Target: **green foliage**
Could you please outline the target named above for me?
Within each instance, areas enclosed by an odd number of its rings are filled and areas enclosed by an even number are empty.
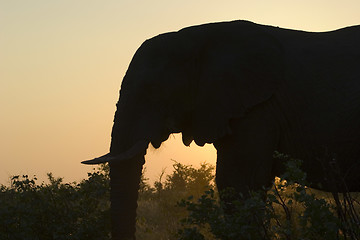
[[[231,213],[225,213],[222,203],[216,198],[213,189],[205,193],[197,202],[187,201],[183,201],[179,204],[186,207],[190,213],[188,217],[182,221],[185,228],[179,231],[182,240],[201,239],[201,235],[205,239],[221,239],[225,240],[236,239],[270,239],[267,235],[267,229],[270,223],[263,220],[274,218],[273,212],[265,211],[263,210],[269,206],[267,206],[268,202],[263,201],[263,194],[253,193],[250,198],[242,199],[242,201],[235,201],[234,200]],[[233,194],[232,190],[228,188],[227,192],[221,194]]]
[[[196,199],[202,195],[207,190],[214,187],[214,167],[206,163],[202,163],[199,168],[195,168],[189,165],[184,165],[175,161],[174,160],[173,168],[173,172],[165,177],[163,181],[164,173],[162,173],[157,181],[156,180],[152,189],[148,184],[145,188],[145,192],[140,191],[137,216],[138,214],[137,229],[137,239],[146,239],[148,240],[155,239],[159,240],[164,239],[177,239],[176,234],[180,226],[180,219],[184,218],[188,215],[186,209],[179,207],[177,203],[179,200],[192,196]]]
[[[74,183],[63,183],[61,178],[54,178],[50,172],[48,175],[49,184],[43,183],[39,185],[36,182],[36,177],[31,178],[27,175],[11,177],[11,187],[1,186],[0,209],[0,239],[22,240],[73,239],[110,239],[109,234],[109,185],[108,176],[104,168],[89,174],[88,179],[82,181],[78,184]]]
[[[231,203],[231,210],[224,211],[223,209],[230,209],[228,205],[224,206],[224,204],[218,200],[213,190],[209,190],[195,202],[190,198],[181,202],[180,205],[187,208],[189,212],[189,216],[183,220],[183,227],[179,230],[180,240],[203,239],[220,239],[224,240],[237,239],[319,239],[359,239],[360,222],[356,222],[356,213],[354,221],[341,221],[336,214],[336,205],[330,204],[329,199],[318,198],[306,186],[306,174],[301,169],[301,160],[289,159],[288,156],[276,153],[275,157],[285,160],[286,171],[276,182],[273,188],[267,192],[264,198],[264,191],[254,192],[250,192],[250,197],[246,198],[236,195],[232,189],[228,189],[221,193],[222,196],[231,195],[236,200]]]
[[[7,240],[66,240],[89,239],[110,240],[110,234],[109,169],[108,165],[100,165],[99,169],[87,174],[88,178],[83,180],[79,183],[63,183],[62,178],[56,178],[49,172],[48,177],[48,183],[37,184],[36,176],[32,178],[26,175],[12,177],[10,186],[0,185],[0,240]],[[137,239],[176,239],[175,235],[180,225],[180,219],[187,215],[186,209],[177,206],[177,200],[193,195],[197,198],[206,190],[213,186],[214,166],[204,163],[198,168],[174,162],[173,173],[166,176],[163,182],[161,177],[152,187],[143,174],[140,183],[138,207],[137,232]]]
[[[198,168],[174,162],[172,174],[167,175],[162,173],[157,181],[151,186],[143,175],[140,182],[136,239],[179,240],[248,239],[311,239],[359,239],[360,234],[358,208],[352,194],[335,195],[337,199],[334,204],[329,197],[324,198],[307,187],[306,174],[301,169],[301,161],[292,159],[285,155],[276,153],[276,157],[285,160],[286,172],[276,180],[272,189],[268,191],[250,192],[250,197],[246,198],[236,195],[232,189],[228,189],[220,194],[236,200],[225,206],[219,200],[219,196],[214,185],[214,166],[204,163]],[[88,178],[78,183],[63,183],[62,178],[56,178],[49,172],[48,183],[37,184],[36,176],[32,178],[26,175],[12,177],[10,186],[0,185],[0,239],[43,240],[57,239],[62,240],[91,239],[110,240],[109,169],[108,165],[101,165],[98,169],[88,174]]]

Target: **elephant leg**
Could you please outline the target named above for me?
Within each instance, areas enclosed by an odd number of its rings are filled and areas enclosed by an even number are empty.
[[[138,194],[140,180],[142,171],[142,167],[145,161],[143,155],[139,155],[123,163],[110,163],[110,168],[111,206],[112,235],[113,240],[131,240],[135,239],[136,221],[136,214]]]
[[[275,175],[272,174],[273,161],[273,152],[277,150],[280,136],[279,126],[273,117],[275,111],[267,106],[259,106],[253,110],[243,118],[239,119],[235,119],[231,121],[232,135],[227,136],[215,142],[214,145],[217,150],[217,157],[216,180],[217,186],[220,192],[227,188],[232,188],[238,193],[242,193],[245,197],[249,195],[249,190],[259,190],[263,186],[270,187]],[[235,199],[225,199],[222,196],[222,200],[229,203]]]

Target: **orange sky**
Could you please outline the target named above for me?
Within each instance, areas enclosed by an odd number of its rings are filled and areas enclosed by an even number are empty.
[[[313,31],[326,31],[346,26],[360,24],[360,1],[354,0],[341,1],[335,0],[304,0],[300,1],[278,0],[228,0],[224,1],[202,0],[183,0],[179,1],[157,0],[136,1],[126,0],[117,1],[69,0],[39,0],[35,1],[23,0],[12,1],[0,0],[0,183],[4,184],[8,183],[9,176],[17,174],[36,174],[42,181],[48,172],[53,172],[55,176],[65,177],[65,181],[77,181],[87,176],[86,174],[92,167],[81,165],[80,161],[96,157],[108,152],[112,122],[121,81],[134,52],[144,40],[160,33],[176,30],[192,25],[210,22],[244,19],[263,24]],[[203,160],[215,164],[215,149],[210,145],[204,148],[183,146],[178,137],[173,137],[158,150],[149,150],[146,159],[147,175],[153,181],[164,167],[171,171],[171,158],[183,163],[196,165]]]

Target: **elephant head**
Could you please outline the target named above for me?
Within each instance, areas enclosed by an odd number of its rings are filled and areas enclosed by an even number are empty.
[[[136,202],[141,169],[149,142],[156,148],[160,147],[161,143],[166,140],[171,133],[182,133],[183,143],[188,147],[193,140],[202,147],[205,143],[212,143],[232,132],[229,122],[232,118],[242,116],[252,107],[271,97],[273,93],[279,85],[281,78],[281,45],[275,40],[259,25],[241,21],[235,22],[203,25],[183,29],[177,32],[162,34],[144,42],[136,52],[129,66],[121,86],[120,95],[114,119],[110,152],[102,157],[83,162],[87,164],[95,164],[109,161],[111,170],[111,198],[113,230],[113,239],[134,239]]]

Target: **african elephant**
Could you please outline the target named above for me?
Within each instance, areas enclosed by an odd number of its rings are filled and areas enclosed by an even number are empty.
[[[113,125],[110,152],[104,156],[83,162],[90,165],[109,161],[111,182],[111,206],[113,229],[113,239],[134,239],[137,195],[144,157],[149,143],[158,149],[171,133],[182,133],[183,143],[188,147],[192,141],[201,146],[207,143],[213,143],[217,151],[216,183],[220,190],[230,186],[245,194],[251,189],[258,189],[271,183],[273,179],[282,169],[282,163],[272,157],[275,150],[304,160],[304,169],[307,173],[309,181],[315,184],[321,183],[324,190],[331,190],[331,186],[326,182],[322,159],[326,156],[335,157],[350,192],[360,190],[360,85],[360,25],[333,31],[319,33],[291,30],[257,24],[246,21],[233,21],[188,27],[176,32],[161,34],[144,42],[134,55],[122,83]]]

